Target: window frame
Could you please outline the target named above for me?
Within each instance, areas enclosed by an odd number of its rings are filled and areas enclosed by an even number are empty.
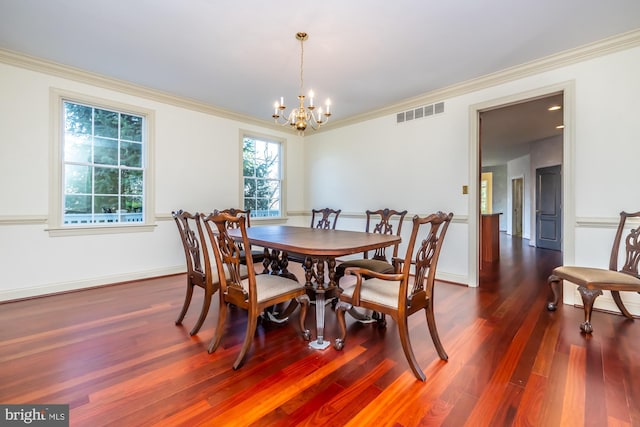
[[[280,216],[257,217],[252,215],[250,221],[265,221],[286,219],[286,144],[286,140],[281,138],[275,137],[271,135],[262,134],[257,132],[241,130],[239,139],[240,163],[239,173],[240,185],[240,205],[246,210],[244,192],[244,141],[246,138],[264,141],[278,144],[279,148],[280,178],[279,176],[280,188]]]
[[[55,88],[51,88],[50,100],[51,136],[49,191],[50,197],[49,205],[48,226],[47,230],[51,236],[103,234],[151,231],[155,229],[155,204],[153,179],[154,175],[155,111],[145,108],[105,99]],[[65,162],[64,155],[64,102],[70,102],[144,117],[143,164],[144,181],[143,198],[143,223],[94,223],[65,225],[63,212],[64,202],[64,184],[63,175]]]

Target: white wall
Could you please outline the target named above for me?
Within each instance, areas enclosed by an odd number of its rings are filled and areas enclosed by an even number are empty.
[[[302,138],[265,128],[130,95],[0,63],[0,180],[3,184],[0,188],[0,301],[120,281],[184,271],[184,257],[170,212],[177,209],[205,212],[218,208],[241,206],[240,193],[240,133],[243,129],[286,139],[287,199],[289,210],[299,211],[304,209],[303,186],[303,165],[304,147]],[[76,92],[154,110],[156,122],[155,161],[155,206],[157,226],[153,232],[53,237],[46,231],[49,200],[50,88]]]
[[[181,268],[183,261],[173,223],[167,220],[170,210],[178,208],[206,210],[214,207],[239,204],[239,133],[243,127],[274,135],[274,131],[24,69],[0,64],[0,179],[0,259],[2,275],[0,299],[109,282],[121,278],[148,276]],[[619,210],[640,210],[628,187],[640,180],[637,160],[640,156],[640,47],[631,48],[509,80],[500,80],[429,102],[445,101],[445,113],[396,125],[395,113],[309,135],[304,139],[275,133],[287,139],[288,211],[308,211],[311,207],[328,206],[341,208],[345,213],[362,214],[366,208],[386,207],[409,210],[411,214],[425,214],[436,210],[453,211],[455,215],[439,264],[439,278],[473,285],[476,279],[477,219],[476,185],[478,168],[473,127],[473,107],[567,83],[573,88],[572,97],[565,104],[565,134],[563,168],[569,173],[562,179],[565,191],[565,263],[595,263],[606,268],[608,257],[590,255],[611,244]],[[46,218],[48,197],[49,87],[58,87],[156,110],[157,125],[156,210],[161,220],[155,232],[124,235],[69,237],[49,237],[37,218]],[[632,311],[640,314],[640,296],[624,295]],[[571,285],[566,285],[565,302],[574,303]],[[469,185],[472,190],[468,196],[461,193],[462,185]],[[607,305],[611,301],[601,296],[595,306]],[[307,224],[306,218],[297,217],[292,222]]]
[[[640,169],[636,166],[640,153],[640,78],[640,48],[635,47],[605,55],[445,99],[431,99],[445,102],[445,114],[398,124],[394,113],[364,122],[334,129],[306,138],[307,190],[307,205],[332,205],[351,212],[362,212],[368,208],[384,206],[422,214],[436,210],[453,211],[457,219],[444,245],[438,276],[474,285],[477,276],[476,261],[470,258],[477,240],[476,202],[473,190],[469,196],[461,194],[461,185],[477,186],[477,166],[468,161],[478,156],[469,149],[477,137],[471,130],[474,106],[498,105],[496,100],[515,97],[520,93],[523,99],[542,88],[569,85],[574,91],[565,104],[565,145],[563,167],[570,175],[564,178],[565,228],[565,262],[578,264],[592,261],[588,255],[590,248],[610,247],[619,210],[640,210],[640,199],[630,196],[629,183],[640,182]],[[531,191],[531,166],[528,160],[518,171],[525,177],[525,191]],[[636,294],[623,296],[635,313],[640,313],[640,299]],[[524,234],[531,236],[531,205],[525,208]],[[593,217],[609,229],[604,237],[597,227],[590,227]],[[573,287],[569,284],[565,292],[565,302],[574,303]],[[602,306],[611,302],[602,296],[595,304]],[[428,102],[427,98],[416,102],[415,108]],[[606,268],[608,257],[602,257],[600,264]]]

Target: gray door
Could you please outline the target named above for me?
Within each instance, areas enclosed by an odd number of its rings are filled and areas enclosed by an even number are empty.
[[[561,165],[536,169],[536,246],[540,248],[544,248],[556,250],[561,250],[562,220],[561,171]]]

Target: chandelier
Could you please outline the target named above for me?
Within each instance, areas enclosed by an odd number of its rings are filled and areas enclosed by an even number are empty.
[[[292,110],[289,114],[285,113],[286,107],[284,103],[284,97],[281,97],[279,103],[277,100],[274,105],[274,112],[272,116],[275,123],[285,126],[289,125],[297,130],[299,135],[303,135],[308,126],[315,130],[324,124],[327,123],[331,115],[330,106],[330,100],[326,100],[325,110],[321,107],[317,108],[314,104],[314,95],[312,91],[309,92],[309,104],[305,107],[305,95],[303,95],[303,88],[304,82],[303,75],[304,41],[308,39],[308,34],[304,32],[297,32],[296,39],[300,41],[301,49],[300,72],[300,85],[298,99],[298,106]]]

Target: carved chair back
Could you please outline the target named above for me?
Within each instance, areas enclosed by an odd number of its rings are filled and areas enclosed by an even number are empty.
[[[253,261],[251,257],[246,257],[246,266],[249,280],[245,281],[242,279],[247,276],[241,271],[242,257],[240,245],[250,246],[246,234],[246,218],[243,214],[238,216],[215,211],[207,216],[201,214],[204,231],[198,222],[200,234],[204,236],[205,230],[212,243],[215,259],[219,266],[220,286],[221,292],[225,301],[246,308],[251,302],[256,303],[257,299],[255,287],[255,271],[253,267]],[[242,242],[236,242],[229,234],[229,230],[237,228],[241,230]],[[226,274],[220,275],[221,268],[225,269]]]
[[[443,241],[452,218],[453,213],[445,214],[441,211],[423,218],[414,217],[413,222],[413,230],[409,244],[409,248],[414,248],[414,255],[412,260],[411,255],[408,251],[403,266],[403,272],[407,278],[409,274],[408,270],[413,264],[414,270],[413,284],[411,289],[401,289],[400,296],[407,296],[406,307],[412,307],[415,298],[417,298],[417,306],[413,309],[418,309],[424,307],[423,302],[432,298],[435,279],[436,269]],[[418,245],[416,241],[418,237],[418,229],[422,226],[428,224],[428,232]],[[403,283],[409,284],[406,279]]]
[[[400,211],[385,208],[378,210],[366,210],[366,216],[367,218],[365,231],[375,233],[400,236],[404,219],[408,210]],[[390,262],[386,254],[386,248],[378,248],[373,254],[372,259],[380,260]],[[397,257],[398,248],[399,244],[393,245],[392,258]],[[364,252],[364,259],[370,258],[368,252]],[[394,223],[395,225],[395,234],[394,231]]]
[[[624,263],[620,270],[618,270],[619,251],[621,247],[621,242],[627,218],[635,218],[640,217],[640,211],[634,213],[620,212],[620,220],[614,241],[611,255],[609,269],[615,271],[619,271],[640,278],[639,272],[640,254],[640,226],[631,229],[626,236],[624,243],[625,251]]]
[[[322,209],[312,209],[311,228],[328,229],[335,229],[338,218],[341,212],[341,209],[336,210],[328,208]]]

